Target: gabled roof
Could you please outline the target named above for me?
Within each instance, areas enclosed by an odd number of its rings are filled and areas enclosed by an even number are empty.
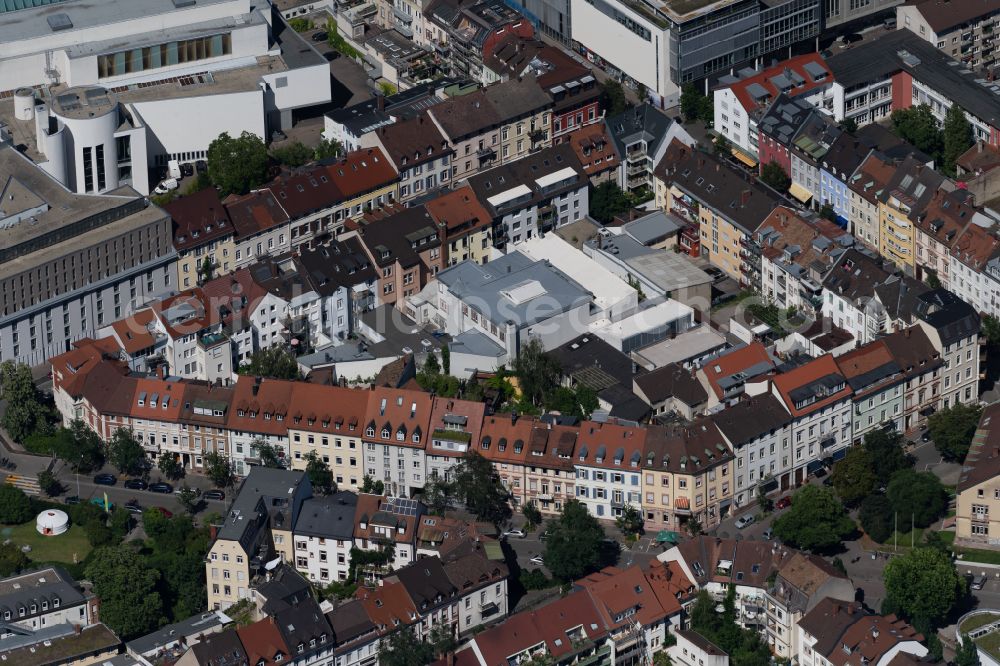
[[[799,416],[814,412],[848,397],[852,392],[832,355],[827,354],[779,375],[773,379],[773,383],[786,407],[793,416]],[[801,407],[796,406],[803,403]]]
[[[703,404],[707,401],[708,396],[704,388],[691,371],[676,363],[671,363],[644,374],[636,376],[634,380],[635,384],[653,406],[669,398],[673,397],[687,405],[693,407]]]
[[[272,616],[246,626],[235,629],[247,655],[248,664],[255,666],[273,666],[285,663],[292,655],[282,636],[276,624],[276,619]]]
[[[748,113],[758,110],[783,92],[793,97],[811,94],[816,90],[832,83],[833,76],[822,57],[817,53],[810,53],[785,60],[773,66],[738,81],[717,86],[716,89],[728,87]]]
[[[263,189],[254,191],[242,196],[231,195],[224,200],[225,206],[235,228],[237,240],[252,236],[260,232],[289,222],[289,217],[270,190]]]
[[[726,352],[704,363],[700,371],[704,373],[706,380],[718,399],[723,399],[727,389],[734,382],[743,382],[754,377],[770,372],[774,367],[774,363],[763,344],[759,340],[748,345]]]
[[[915,8],[925,20],[933,32],[939,35],[970,22],[993,15],[1000,11],[1000,0],[984,0],[980,2],[964,3],[943,3],[936,0],[910,0],[907,5]]]
[[[777,398],[768,393],[751,397],[709,416],[734,447],[742,445],[762,436],[779,429],[791,422],[792,418]]]
[[[538,112],[552,105],[552,100],[534,78],[519,80],[515,79],[495,84],[466,95],[451,98],[429,109],[428,114],[439,124],[447,138],[454,143],[492,128]]]
[[[427,162],[431,162],[453,152],[447,140],[425,113],[414,118],[402,121],[377,129],[375,133],[396,168],[401,172]]]
[[[173,221],[174,247],[180,251],[206,244],[234,233],[234,229],[226,209],[219,198],[217,190],[213,187],[209,187],[192,194],[175,199],[162,207],[170,214]]]
[[[619,155],[623,155],[628,145],[637,141],[644,141],[647,145],[647,154],[653,155],[664,140],[668,140],[671,135],[670,130],[675,123],[671,118],[647,103],[643,104],[607,119],[606,124]]]
[[[962,492],[997,477],[1000,473],[1000,403],[995,403],[983,409],[977,429],[974,434],[970,448],[962,466],[960,478],[957,487],[958,492]]]

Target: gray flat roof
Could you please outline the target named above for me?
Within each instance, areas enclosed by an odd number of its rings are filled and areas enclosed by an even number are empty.
[[[0,26],[0,43],[14,42],[38,38],[43,39],[54,34],[48,18],[54,15],[64,14],[73,26],[64,32],[96,28],[128,20],[149,20],[153,25],[157,15],[201,9],[208,5],[228,3],[233,0],[201,0],[189,7],[178,9],[170,0],[129,0],[125,3],[118,0],[65,0],[60,2],[4,13]]]
[[[670,236],[680,231],[685,225],[674,216],[663,211],[657,211],[623,225],[622,230],[641,244],[648,245],[661,241]]]
[[[685,256],[670,250],[661,250],[655,252],[626,259],[625,263],[648,280],[666,292],[712,283],[712,278]]]
[[[701,326],[685,332],[672,339],[667,339],[633,352],[650,363],[657,368],[674,363],[683,363],[702,356],[721,348],[727,344],[725,337],[708,326]]]
[[[482,266],[473,262],[463,262],[440,273],[438,277],[458,298],[492,322],[501,325],[511,322],[519,326],[531,325],[591,301],[593,295],[560,271],[544,261],[533,261],[521,252],[516,251]]]
[[[131,651],[144,656],[169,646],[185,638],[199,634],[230,623],[231,619],[220,611],[208,611],[188,618],[179,622],[165,626],[153,632],[128,642],[126,646]]]
[[[342,491],[326,497],[314,497],[304,501],[294,527],[295,533],[324,538],[351,539],[353,535],[357,505],[357,496],[352,492]]]
[[[471,329],[455,337],[450,345],[450,351],[453,353],[463,353],[487,357],[500,357],[507,352],[490,338],[482,333]]]

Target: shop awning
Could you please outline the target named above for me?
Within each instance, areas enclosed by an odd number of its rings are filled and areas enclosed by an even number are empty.
[[[812,198],[812,194],[803,186],[793,182],[789,189],[789,193],[796,199],[805,204]]]
[[[680,540],[680,536],[677,532],[665,530],[660,530],[656,536],[656,541],[659,543],[672,543],[677,544]]]
[[[737,148],[733,147],[731,150],[732,155],[739,161],[752,168],[756,168],[758,165],[758,161],[743,152]]]

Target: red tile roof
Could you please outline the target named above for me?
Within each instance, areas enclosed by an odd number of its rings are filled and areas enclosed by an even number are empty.
[[[767,90],[770,96],[765,102],[765,106],[776,98],[782,92],[794,97],[804,94],[828,84],[834,80],[832,72],[818,53],[812,53],[795,57],[781,62],[754,75],[734,83],[722,86],[730,88],[740,103],[748,113],[759,108],[752,95],[748,92],[748,88],[754,83],[759,84]],[[774,77],[782,75],[786,69],[797,73],[805,81],[802,85],[780,92],[772,81]],[[806,71],[804,66],[808,63],[816,63],[825,70],[827,74],[825,78],[817,81]]]
[[[151,309],[145,308],[126,318],[115,321],[111,325],[118,342],[123,350],[130,355],[140,351],[155,346],[155,336],[150,332],[149,328],[156,318]]]
[[[795,407],[795,401],[790,394],[797,389],[805,387],[822,379],[833,376],[839,377],[843,382],[844,378],[832,355],[827,354],[777,376],[773,379],[773,383],[786,407],[793,416],[801,416],[818,410],[847,397],[852,393],[845,380],[841,389],[799,409]]]
[[[388,441],[397,446],[424,448],[426,438],[429,433],[432,401],[430,394],[424,392],[405,389],[395,389],[387,387],[377,387],[371,392],[362,426],[365,438],[372,441],[383,441],[383,430],[388,428],[389,436]],[[374,436],[367,433],[369,428],[374,429]]]
[[[632,425],[622,425],[612,422],[604,422],[586,421],[580,425],[576,456],[578,464],[613,469],[640,471],[646,442],[646,428]]]
[[[736,373],[744,371],[758,364],[767,363],[773,368],[774,364],[762,342],[755,342],[747,346],[724,354],[704,364],[702,368],[706,379],[717,398],[722,399],[724,395],[724,391],[720,384],[720,381]]]
[[[582,127],[566,135],[565,140],[569,142],[588,176],[593,176],[618,167],[619,159],[614,143],[608,135],[606,126],[602,123]]]
[[[173,219],[173,235],[175,248],[180,251],[199,246],[234,233],[234,228],[227,211],[219,198],[217,190],[213,187],[209,187],[195,193],[176,199],[162,206]]]
[[[247,626],[237,628],[237,632],[248,658],[247,663],[256,666],[272,666],[285,663],[291,654],[276,624],[273,616]],[[276,661],[275,656],[280,656]]]
[[[295,382],[265,378],[257,385],[255,377],[239,376],[235,385],[232,404],[227,415],[226,425],[228,429],[255,433],[285,436],[290,423],[289,414]]]
[[[346,201],[391,184],[398,179],[398,174],[380,148],[368,148],[348,153],[341,159],[326,165],[327,174],[342,194]]]
[[[445,416],[456,417],[464,417],[467,421],[461,430],[470,434],[470,444],[480,440],[481,429],[485,410],[485,403],[451,398],[434,397],[430,423],[431,433],[438,430],[446,431],[455,427],[444,423]],[[452,450],[433,448],[432,437],[428,436],[426,439],[428,452],[434,455],[459,456],[463,454]]]
[[[237,240],[251,236],[265,230],[289,222],[289,216],[282,208],[270,190],[263,189],[240,196],[231,195],[225,199],[224,203],[235,228]]]
[[[443,225],[449,238],[467,231],[477,230],[492,225],[492,216],[478,200],[470,186],[466,184],[456,189],[443,192],[438,196],[428,201],[423,204],[433,220],[439,225]]]

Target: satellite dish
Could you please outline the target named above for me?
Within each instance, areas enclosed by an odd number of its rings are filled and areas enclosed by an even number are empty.
[[[279,556],[265,564],[265,570],[269,571],[273,571],[281,562],[281,557]]]

